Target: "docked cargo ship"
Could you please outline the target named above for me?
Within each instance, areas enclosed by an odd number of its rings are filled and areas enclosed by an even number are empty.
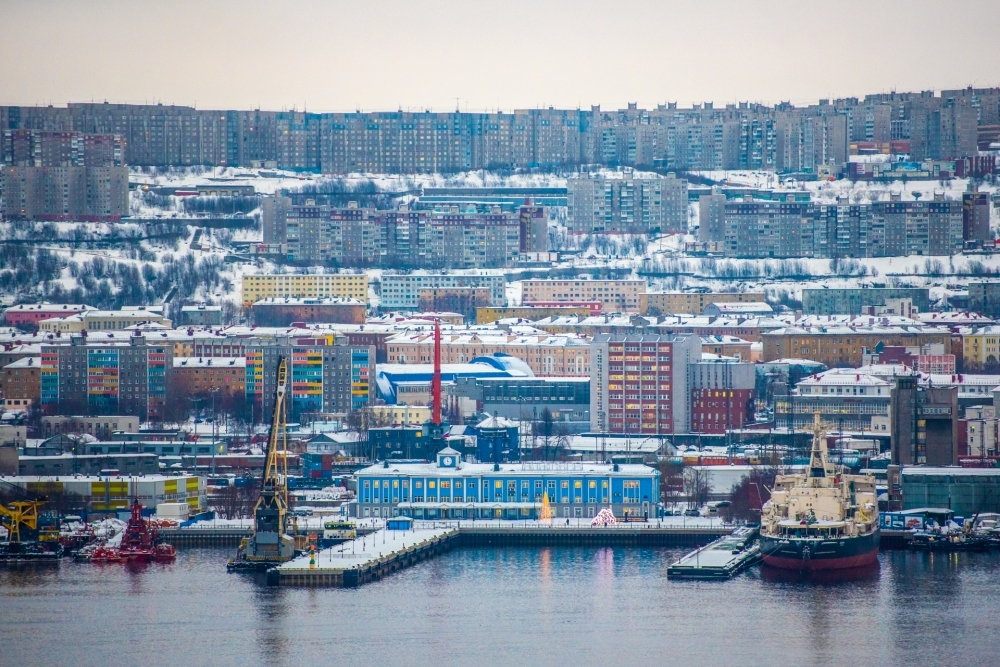
[[[880,539],[875,481],[874,476],[844,474],[842,469],[830,463],[827,456],[826,432],[820,423],[817,414],[809,466],[804,474],[778,475],[770,499],[762,509],[760,542],[764,564],[775,567],[810,571],[861,567],[876,563]]]

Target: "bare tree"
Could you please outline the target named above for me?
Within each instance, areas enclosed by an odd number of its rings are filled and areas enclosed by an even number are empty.
[[[684,470],[684,492],[690,506],[695,508],[703,506],[707,503],[710,493],[710,486],[707,471],[699,468],[689,467]]]

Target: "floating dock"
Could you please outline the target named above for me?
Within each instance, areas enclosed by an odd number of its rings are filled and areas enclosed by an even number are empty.
[[[667,568],[668,578],[708,579],[729,579],[748,567],[760,561],[762,557],[758,540],[759,528],[739,528],[732,533],[690,553]]]

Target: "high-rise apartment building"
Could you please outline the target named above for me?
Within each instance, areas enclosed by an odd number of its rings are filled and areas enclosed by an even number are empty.
[[[622,109],[521,109],[508,113],[422,112],[318,113],[252,110],[199,110],[184,106],[72,103],[65,107],[0,107],[0,129],[121,135],[125,163],[143,166],[256,166],[335,173],[418,173],[589,165],[657,167],[673,170],[758,169],[809,173],[845,162],[848,142],[911,139],[916,159],[961,157],[975,154],[977,127],[996,125],[998,89],[966,89],[957,91],[878,94],[795,107],[785,102],[772,107],[744,102],[717,106],[709,102],[682,109],[673,103],[643,110],[633,103]]]
[[[123,166],[88,167],[84,166],[59,166],[47,167],[25,166],[0,166],[0,219],[90,221],[117,221],[129,214],[128,189],[128,168]]]
[[[686,334],[657,336],[600,334],[595,336],[591,345],[591,431],[604,433],[665,434],[690,432],[690,388],[691,366],[701,360],[701,337]]]
[[[274,244],[278,245],[287,243],[287,219],[292,203],[292,198],[280,195],[261,198],[262,213],[261,218],[264,244]]]
[[[353,207],[335,208],[308,200],[304,205],[291,207],[286,219],[288,259],[294,261],[331,262],[345,266],[473,268],[507,267],[516,263],[522,245],[521,232],[525,226],[517,215],[501,211],[498,206],[486,211],[460,211],[456,206],[443,210],[416,210],[405,207],[388,211]]]
[[[656,231],[667,232],[687,232],[687,181],[670,174],[665,178],[657,175],[637,177],[630,169],[618,174],[593,176],[586,173],[568,180],[568,227],[572,233],[619,233],[644,234]]]
[[[250,339],[245,348],[247,398],[253,403],[258,414],[269,414],[273,409],[277,365],[280,357],[285,357],[289,365],[289,418],[299,419],[303,413],[322,414],[344,414],[363,408],[375,398],[375,346],[350,345],[346,337],[319,336],[314,337],[278,337],[274,339]]]
[[[127,342],[101,341],[96,335],[90,338],[80,334],[73,334],[69,345],[41,345],[41,399],[43,411],[49,414],[105,415],[118,414],[137,415],[144,421],[159,421],[163,419],[168,387],[168,377],[173,365],[173,349],[171,345],[150,341],[143,336],[131,336]]]
[[[746,200],[722,203],[718,195],[708,195],[701,209],[707,210],[703,241],[720,243],[727,257],[752,258],[796,258],[800,257],[837,258],[924,255],[950,255],[962,251],[963,210],[961,201],[945,200],[942,193],[927,201],[901,201],[899,194],[892,194],[890,200],[863,204],[850,204],[845,198],[833,204],[815,202]],[[722,234],[719,238],[718,209],[723,209]]]

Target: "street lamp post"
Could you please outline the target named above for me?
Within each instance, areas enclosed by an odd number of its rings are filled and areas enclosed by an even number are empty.
[[[211,471],[211,476],[214,478],[216,474],[216,466],[215,461],[217,445],[216,443],[217,427],[216,395],[220,388],[216,387],[212,387],[210,390],[212,397],[213,418],[212,429],[212,448]]]

